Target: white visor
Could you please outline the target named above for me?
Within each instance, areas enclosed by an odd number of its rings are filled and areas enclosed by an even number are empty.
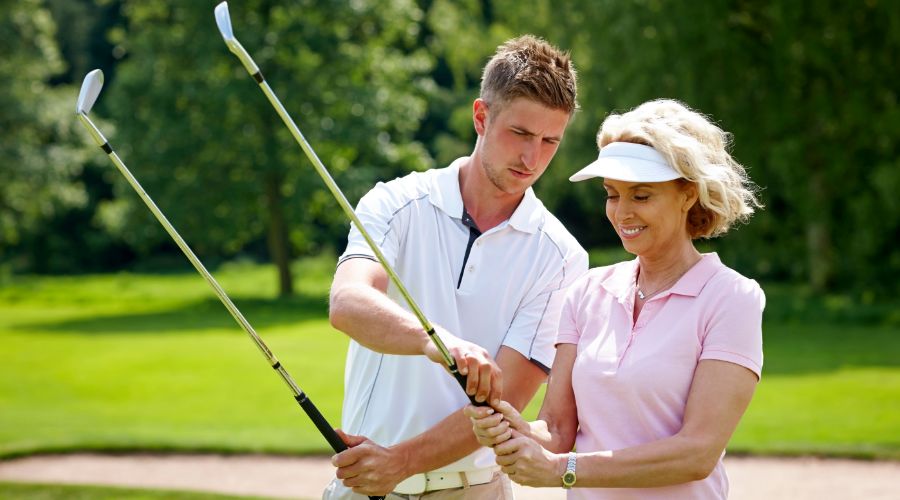
[[[614,142],[607,145],[600,150],[598,159],[571,176],[568,180],[575,182],[597,177],[606,178],[628,182],[663,182],[677,179],[682,177],[666,160],[658,151],[651,147],[639,144],[622,142]]]

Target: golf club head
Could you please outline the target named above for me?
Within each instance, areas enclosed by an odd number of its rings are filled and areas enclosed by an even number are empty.
[[[102,71],[98,68],[89,72],[84,78],[76,104],[76,114],[87,114],[91,110],[97,99],[102,88],[104,79]]]
[[[214,11],[216,21],[219,31],[226,43],[234,40],[234,37],[227,1],[223,1],[216,6]]]

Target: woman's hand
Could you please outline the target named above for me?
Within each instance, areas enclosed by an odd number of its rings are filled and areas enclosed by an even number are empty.
[[[533,439],[511,430],[511,438],[502,443],[495,446],[496,462],[509,477],[518,484],[534,487],[550,487],[561,486],[561,478],[565,470],[567,456],[563,454],[554,454],[545,449]]]
[[[482,446],[493,447],[510,439],[513,430],[517,431],[520,435],[531,436],[531,431],[529,423],[525,421],[512,405],[505,401],[493,401],[491,407],[478,407],[471,405],[465,406],[464,413],[471,419],[473,426],[473,431],[478,441]]]

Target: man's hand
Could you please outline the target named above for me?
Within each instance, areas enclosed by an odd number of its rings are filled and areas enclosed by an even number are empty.
[[[332,464],[337,467],[336,478],[341,479],[345,487],[352,488],[355,493],[370,496],[385,496],[394,490],[399,483],[410,475],[406,472],[409,457],[396,449],[383,447],[362,436],[349,435],[338,429],[338,434],[350,448],[332,457]]]
[[[450,354],[456,362],[460,375],[466,376],[467,381],[465,391],[470,396],[474,396],[476,401],[480,402],[498,400],[502,397],[502,374],[500,368],[485,349],[478,345],[461,339],[451,334],[442,328],[435,326],[436,331]],[[423,353],[432,361],[446,367],[445,359],[429,337],[423,347]]]
[[[523,436],[516,431],[512,431],[512,438],[494,447],[496,462],[509,477],[518,484],[534,487],[552,487],[561,485],[561,477],[565,469],[566,455],[551,453],[531,438]]]

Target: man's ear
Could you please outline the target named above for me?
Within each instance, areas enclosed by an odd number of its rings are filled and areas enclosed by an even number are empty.
[[[473,104],[473,121],[475,130],[479,136],[483,136],[487,127],[488,115],[489,110],[486,102],[480,98],[476,98]]]

